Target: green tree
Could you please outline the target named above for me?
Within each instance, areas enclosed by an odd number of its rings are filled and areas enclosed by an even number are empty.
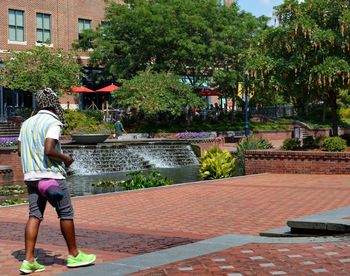
[[[61,93],[72,86],[78,84],[81,78],[81,67],[76,61],[76,56],[70,52],[65,52],[59,49],[50,49],[44,46],[37,46],[33,48],[25,51],[15,51],[11,52],[8,58],[4,63],[4,67],[0,68],[0,84],[11,89],[19,89],[24,91],[35,92],[40,89],[47,87],[51,87],[56,92]]]
[[[140,0],[126,0],[124,5],[113,3],[106,10],[106,19],[109,25],[98,28],[96,32],[87,31],[76,47],[85,49],[94,48],[90,60],[93,66],[103,66],[107,73],[116,78],[130,79],[138,72],[150,67],[155,71],[170,71],[185,78],[187,82],[194,86],[199,86],[204,82],[212,79],[214,75],[218,76],[218,81],[225,91],[230,90],[237,85],[226,82],[236,81],[237,70],[241,69],[238,54],[247,47],[247,39],[253,35],[257,28],[263,28],[264,20],[258,20],[250,14],[240,12],[236,3],[229,7],[219,5],[219,0],[152,0],[148,1]]]
[[[169,73],[162,72],[158,73],[152,71],[148,69],[148,70],[141,72],[130,80],[124,80],[122,87],[113,93],[113,97],[115,97],[118,105],[125,107],[134,107],[138,111],[143,113],[146,115],[155,115],[160,113],[169,112],[173,115],[177,116],[183,113],[185,107],[189,108],[196,107],[200,107],[204,104],[201,98],[194,94],[190,85],[182,83],[179,76]]]
[[[269,56],[273,58],[275,62],[273,77],[276,82],[275,85],[294,101],[305,106],[309,103],[315,101],[324,101],[331,109],[333,135],[338,135],[337,108],[337,101],[340,91],[349,87],[350,83],[350,4],[348,0],[306,0],[300,3],[296,0],[286,0],[283,4],[275,8],[279,25],[266,36],[263,46],[267,49]]]
[[[214,82],[224,94],[227,97],[232,99],[233,104],[235,104],[238,88],[238,81],[246,88],[248,87],[247,76],[247,71],[252,67],[251,62],[258,54],[260,58],[266,58],[265,53],[260,53],[261,49],[259,43],[259,38],[264,31],[269,28],[267,24],[269,18],[264,16],[257,18],[249,13],[243,12],[239,12],[236,16],[235,22],[232,26],[228,28],[223,37],[227,44],[231,45],[230,51],[222,53],[222,59],[228,61],[228,62],[223,63],[215,69],[213,78]],[[258,59],[254,61],[257,63]]]

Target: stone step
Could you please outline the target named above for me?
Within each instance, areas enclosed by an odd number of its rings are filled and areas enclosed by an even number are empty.
[[[317,219],[299,219],[295,220],[289,220],[287,223],[291,230],[291,233],[307,233],[309,232],[330,234],[339,233],[350,233],[350,220],[338,219],[327,220]]]
[[[9,122],[3,122],[1,123],[0,124],[0,136],[3,137],[18,137],[20,132],[20,128],[13,124]]]
[[[19,135],[19,131],[15,131],[11,132],[13,131],[1,132],[0,130],[0,136],[5,137],[18,137]]]
[[[275,237],[309,236],[340,235],[350,235],[350,219],[348,219],[350,216],[350,206],[345,206],[347,207],[343,207],[331,210],[317,213],[304,217],[293,219],[287,221],[287,226],[279,228],[271,229],[267,231],[259,234],[262,236]]]

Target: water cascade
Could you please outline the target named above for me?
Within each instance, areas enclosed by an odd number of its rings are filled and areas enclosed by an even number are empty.
[[[69,170],[75,175],[94,175],[115,172],[141,170],[149,168],[174,168],[199,164],[194,152],[189,144],[185,143],[145,142],[147,143],[137,143],[109,144],[105,143],[94,146],[68,146],[63,149],[67,154],[72,154],[75,161]]]

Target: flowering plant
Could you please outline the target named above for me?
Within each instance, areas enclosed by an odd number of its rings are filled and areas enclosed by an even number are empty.
[[[0,147],[7,147],[16,146],[18,143],[18,137],[0,137]]]
[[[192,132],[184,131],[186,132],[177,133],[176,136],[177,139],[186,139],[203,138],[209,138],[211,134],[207,132]]]

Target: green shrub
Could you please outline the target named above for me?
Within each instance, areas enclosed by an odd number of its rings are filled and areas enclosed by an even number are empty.
[[[17,195],[24,194],[26,191],[26,186],[22,185],[12,185],[8,186],[0,186],[0,196]]]
[[[98,110],[87,109],[82,111],[87,117],[91,117],[95,119],[96,121],[101,122],[103,121],[104,117],[104,115],[102,111]]]
[[[119,185],[127,190],[131,190],[138,189],[154,187],[169,185],[173,184],[173,180],[169,178],[165,177],[164,177],[157,171],[141,172],[143,171],[135,171],[137,172],[132,172],[127,175],[131,177],[131,178],[125,181],[123,181],[119,182]]]
[[[269,149],[273,148],[273,146],[268,140],[264,139],[261,139],[257,141],[257,148],[260,149]]]
[[[91,185],[97,188],[110,188],[121,187],[127,190],[132,190],[146,188],[162,186],[169,185],[173,184],[173,180],[169,178],[163,176],[157,171],[137,171],[126,174],[130,178],[124,181],[103,180]]]
[[[247,139],[242,140],[238,145],[236,153],[235,151],[235,155],[237,162],[237,168],[236,175],[245,175],[245,161],[244,156],[246,151],[249,150],[264,149],[268,149],[273,148],[272,144],[267,141],[268,140],[262,139],[256,139],[253,134]]]
[[[199,168],[200,174],[203,179],[217,179],[230,177],[234,176],[236,169],[235,160],[229,152],[225,151],[219,150],[215,147],[213,147],[208,151],[206,151],[203,157],[199,158],[201,165]]]
[[[347,147],[346,142],[346,140],[345,140],[340,137],[328,137],[326,138],[325,138],[322,145],[323,149],[327,151],[336,152],[345,151],[346,147]]]
[[[92,184],[92,186],[97,187],[114,187],[119,186],[120,181],[106,180],[101,180],[96,183],[97,184]]]
[[[350,108],[347,108],[341,107],[339,111],[339,116],[342,118],[350,119]]]
[[[102,112],[93,110],[87,111],[80,111],[66,110],[64,114],[67,126],[63,131],[63,134],[66,135],[71,133],[82,134],[80,133],[91,134],[97,133],[102,134],[111,134],[114,126],[110,123],[101,122],[100,113]]]
[[[8,199],[6,200],[2,203],[1,202],[0,206],[7,206],[19,204],[26,203],[29,201],[25,199]]]
[[[308,136],[304,138],[302,143],[303,145],[302,147],[305,149],[313,149],[320,148],[321,146],[321,138],[319,137],[314,138],[313,136]]]
[[[299,139],[295,138],[288,138],[283,141],[283,145],[282,145],[281,149],[286,150],[300,150],[301,148],[301,141]]]

